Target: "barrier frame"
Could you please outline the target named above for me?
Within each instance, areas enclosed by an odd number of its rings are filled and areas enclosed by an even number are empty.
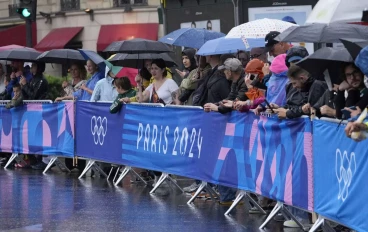
[[[304,230],[306,229],[285,206],[286,206],[283,202],[277,201],[276,207],[274,207],[264,223],[258,228],[264,229],[274,216],[280,211],[284,216],[288,216],[292,219]],[[234,202],[226,212],[225,215],[229,215],[233,209],[241,200],[245,198],[261,211],[262,213],[267,214],[258,204],[254,199],[249,196],[249,192],[241,189],[240,190]],[[88,170],[92,168],[106,177],[106,174],[96,162],[105,162],[81,157],[79,158],[87,159],[87,164],[81,175],[78,179],[80,179],[85,175]],[[178,108],[197,109],[203,109],[202,107],[192,106],[185,106],[169,105],[165,106],[162,104],[140,103],[130,103],[130,104],[143,106],[156,107]],[[163,172],[154,188],[152,189],[150,193],[154,193],[159,186],[165,181],[172,183],[182,191],[179,185],[170,177],[169,173]],[[135,172],[131,166],[125,166],[117,181],[113,183],[116,186],[125,178],[128,173],[130,173],[140,178],[147,186],[147,182],[142,179],[137,172]],[[319,227],[324,226],[331,228],[326,221],[336,222],[318,214],[318,218],[309,231],[312,232],[316,232]],[[203,189],[207,189],[212,198],[212,194],[213,194],[218,196],[216,192],[209,186],[207,182],[202,181],[196,193],[186,204],[191,204]],[[62,167],[70,172],[70,171],[58,158],[65,156],[53,156],[43,172],[45,174],[51,167],[55,163],[62,171]],[[12,161],[16,160],[18,162],[24,162],[24,160],[20,157],[18,153],[12,153],[12,154],[4,169],[8,167]],[[23,104],[33,104],[37,103],[46,104],[52,104],[52,100],[25,100]],[[316,118],[312,120],[321,120],[338,124],[346,124],[346,121],[322,117],[321,119]],[[274,114],[264,113],[260,115],[268,117],[274,116]],[[7,100],[8,101],[0,101],[0,105],[3,105],[11,101]],[[310,211],[293,206],[292,207],[308,212]],[[113,103],[111,102],[94,102],[97,103]],[[64,102],[74,102],[73,100]],[[39,154],[43,156],[49,156],[47,155]],[[115,176],[118,174],[118,171]],[[342,224],[337,222],[335,223]]]

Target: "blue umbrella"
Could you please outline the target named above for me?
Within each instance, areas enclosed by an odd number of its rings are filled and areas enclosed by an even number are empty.
[[[172,32],[165,36],[160,39],[159,41],[167,44],[186,47],[195,48],[199,49],[204,44],[208,41],[211,40],[226,36],[225,35],[224,33],[218,32],[197,28],[183,28]]]
[[[96,66],[97,64],[101,73],[104,73],[105,71],[106,66],[105,59],[100,56],[100,55],[93,51],[89,50],[82,49],[78,49],[78,50],[82,56],[83,56],[85,60],[90,60],[96,64]]]
[[[89,50],[82,49],[78,49],[81,54],[84,58],[86,60],[90,60],[92,61],[97,65],[104,63],[105,59],[100,56],[100,55],[93,51]]]
[[[249,51],[251,48],[256,47],[264,47],[265,43],[264,39],[248,39],[243,41],[241,38],[227,38],[223,37],[217,39],[211,40],[207,42],[201,47],[197,53],[197,55],[205,56],[210,55],[227,54],[231,53],[235,53],[242,50],[243,51]]]

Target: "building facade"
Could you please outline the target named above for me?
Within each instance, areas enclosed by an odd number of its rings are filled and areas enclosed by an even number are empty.
[[[33,26],[33,42],[34,48],[40,51],[62,48],[69,48],[76,49],[81,48],[101,52],[113,41],[135,38],[144,38],[156,40],[163,35],[163,25],[159,25],[158,8],[160,5],[160,0],[38,0],[37,5],[37,19]],[[18,0],[0,0],[0,46],[12,44],[26,45],[24,20],[20,19],[16,11]],[[56,75],[61,75],[61,66],[53,65],[53,68],[48,67],[47,74]]]
[[[167,32],[170,32],[183,27],[189,27],[187,26],[210,28],[213,30],[220,31],[224,33],[228,33],[232,27],[236,25],[236,21],[240,24],[256,19],[265,18],[281,19],[286,16],[294,17],[298,24],[304,24],[309,13],[318,1],[319,0],[166,0],[164,12],[166,17],[165,27]]]

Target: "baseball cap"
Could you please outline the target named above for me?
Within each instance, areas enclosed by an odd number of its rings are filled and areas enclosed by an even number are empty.
[[[294,18],[290,16],[286,16],[282,18],[282,21],[289,22],[290,23],[297,24]]]
[[[274,45],[280,42],[274,39],[281,33],[277,31],[272,31],[268,33],[265,38],[265,47],[269,49]]]
[[[231,71],[237,71],[241,69],[243,69],[241,61],[235,58],[230,58],[226,60],[223,65],[219,66],[218,69],[219,70],[227,69]]]
[[[291,62],[298,61],[299,61],[308,56],[309,54],[306,48],[302,46],[294,46],[290,48],[287,53],[286,56],[285,62],[288,67],[289,67]]]

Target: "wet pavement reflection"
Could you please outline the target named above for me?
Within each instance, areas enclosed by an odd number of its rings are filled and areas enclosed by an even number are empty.
[[[231,216],[225,217],[224,214],[228,208],[210,200],[197,199],[191,206],[185,203],[190,199],[189,195],[183,194],[174,189],[170,189],[170,195],[164,196],[148,194],[151,188],[143,185],[131,184],[128,176],[118,187],[102,178],[93,178],[89,177],[79,180],[78,173],[67,174],[53,170],[44,176],[40,171],[22,169],[0,170],[0,231],[162,231],[230,231],[259,231],[258,227],[265,221],[265,216],[257,215],[249,215],[247,204],[239,206],[233,211]],[[283,231],[282,224],[272,221],[268,227],[267,231]],[[191,184],[191,180],[181,179],[177,182],[183,186]]]

